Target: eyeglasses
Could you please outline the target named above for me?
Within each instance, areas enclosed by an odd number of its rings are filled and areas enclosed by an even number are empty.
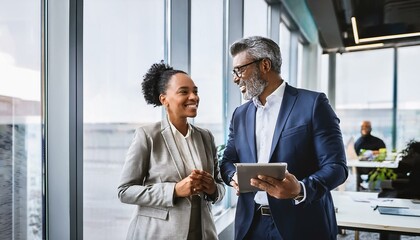
[[[240,78],[242,77],[242,73],[244,72],[246,67],[254,63],[260,62],[260,61],[264,59],[258,59],[256,60],[251,62],[240,66],[236,67],[232,70],[232,74],[238,76],[236,77]]]

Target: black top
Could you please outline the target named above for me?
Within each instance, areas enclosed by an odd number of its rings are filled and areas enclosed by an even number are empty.
[[[386,148],[385,144],[380,138],[370,135],[365,135],[367,136],[362,136],[355,142],[354,146],[357,154],[359,155],[361,149],[372,150],[378,150],[381,148]]]

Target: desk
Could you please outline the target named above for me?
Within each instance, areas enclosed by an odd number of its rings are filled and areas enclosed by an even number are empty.
[[[381,198],[377,198],[377,193],[367,192],[334,191],[333,191],[330,193],[332,193],[334,204],[337,210],[336,214],[338,226],[347,229],[361,230],[395,234],[412,235],[420,236],[420,217],[401,216],[380,214],[377,210],[373,210],[373,206],[379,205],[382,206],[403,207],[407,207],[415,209],[420,209],[420,204],[413,204],[410,199]]]
[[[381,162],[375,161],[361,161],[358,159],[348,159],[347,162],[347,166],[352,168],[352,172],[356,175],[356,191],[359,190],[360,185],[361,181],[360,175],[357,170],[357,168],[372,168],[372,169],[380,167],[381,168],[397,168],[399,163],[400,158],[396,158],[395,160],[386,160]]]
[[[357,159],[350,159],[348,160],[347,161],[347,166],[349,167],[353,167],[376,168],[380,167],[391,168],[397,168],[398,166],[399,161],[397,160],[386,160],[381,162],[375,161],[361,161]]]

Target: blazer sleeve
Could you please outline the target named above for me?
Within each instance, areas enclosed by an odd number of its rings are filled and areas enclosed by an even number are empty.
[[[312,119],[313,129],[312,129],[314,148],[320,169],[313,174],[303,180],[307,193],[305,202],[309,202],[321,198],[326,192],[335,188],[341,184],[347,179],[348,173],[348,168],[347,168],[343,142],[338,118],[331,107],[325,94],[319,94],[315,101],[315,104],[312,113]]]
[[[118,196],[121,202],[131,204],[154,207],[172,207],[174,204],[174,194],[175,182],[166,182],[144,185],[145,178],[150,174],[148,171],[150,162],[151,146],[152,142],[142,127],[136,130],[134,137],[126,155],[125,161],[121,176],[120,184],[118,188]]]
[[[234,163],[238,162],[238,157],[236,153],[234,140],[235,136],[235,126],[234,121],[236,113],[237,107],[233,112],[229,127],[229,131],[228,140],[226,144],[226,147],[224,151],[222,159],[220,162],[220,166],[222,178],[226,185],[231,186],[230,183],[236,171],[236,166],[235,168]]]

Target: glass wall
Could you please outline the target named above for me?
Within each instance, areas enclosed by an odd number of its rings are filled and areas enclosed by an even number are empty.
[[[243,32],[244,37],[255,36],[263,36],[267,37],[267,33],[268,23],[267,21],[268,17],[268,7],[266,2],[262,0],[245,0],[244,3],[244,12],[243,16],[244,26]]]
[[[393,90],[393,49],[384,49],[380,50],[348,53],[336,56],[336,112],[341,121],[340,124],[343,135],[343,139],[345,143],[355,140],[360,136],[360,125],[363,120],[370,120],[372,124],[372,135],[379,137],[384,141],[389,151],[392,151],[392,112]]]
[[[0,8],[0,239],[42,239],[44,234],[43,227],[43,206],[44,202],[42,168],[43,164],[42,149],[41,85],[41,1],[0,1]]]
[[[298,50],[297,55],[298,59],[297,68],[297,82],[296,87],[300,87],[299,88],[303,87],[303,70],[304,72],[303,64],[304,66],[303,57],[304,45],[300,42],[298,42]]]
[[[84,181],[84,239],[94,240],[98,239],[105,240],[124,239],[126,235],[130,218],[134,210],[134,206],[122,203],[118,200],[117,191],[120,176],[126,153],[131,142],[135,128],[140,125],[160,121],[162,114],[162,110],[146,104],[141,91],[141,85],[142,77],[152,64],[164,59],[164,1],[149,0],[135,1],[85,0],[84,5],[84,171],[83,175]]]
[[[214,136],[216,145],[220,145],[225,143],[223,124],[223,59],[224,55],[223,46],[223,0],[202,0],[200,1],[191,1],[191,76],[198,88],[200,98],[200,102],[198,114],[194,121],[196,125],[210,130]],[[218,203],[212,210],[215,215],[219,215],[226,205],[226,197],[223,202]],[[205,29],[206,37],[203,37],[203,29]]]
[[[396,74],[397,86],[393,84],[394,68],[394,49],[387,49],[348,53],[337,55],[336,70],[336,104],[337,112],[340,118],[345,143],[355,140],[360,136],[360,124],[362,120],[371,120],[373,129],[372,134],[383,139],[389,151],[394,150],[392,144],[392,137],[393,122],[392,115],[394,86],[396,87],[397,95],[396,143],[395,150],[400,152],[410,140],[420,140],[420,129],[416,123],[420,120],[420,98],[417,92],[419,85],[417,78],[420,72],[417,66],[420,59],[420,46],[410,46],[397,48]],[[322,73],[322,89],[328,89],[328,55],[324,54],[321,59]]]
[[[223,0],[201,0],[201,1],[191,1],[191,75],[193,79],[198,87],[200,99],[200,105],[198,115],[194,120],[195,124],[209,129],[215,137],[216,145],[224,144],[225,138],[223,128],[223,59],[224,55],[223,48]],[[203,37],[203,29],[205,29],[206,37]]]
[[[398,103],[397,110],[398,108],[397,117],[397,149],[402,149],[406,146],[407,142],[413,139],[420,140],[420,129],[418,123],[420,120],[420,96],[419,92],[420,86],[419,78],[420,74],[420,68],[418,67],[420,62],[420,46],[408,47],[398,48]]]
[[[291,61],[290,63],[291,57],[290,58],[291,50],[291,32],[283,22],[281,22],[280,25],[280,40],[279,45],[281,53],[282,58],[281,75],[284,80],[290,84],[291,83],[290,74],[290,67]]]

